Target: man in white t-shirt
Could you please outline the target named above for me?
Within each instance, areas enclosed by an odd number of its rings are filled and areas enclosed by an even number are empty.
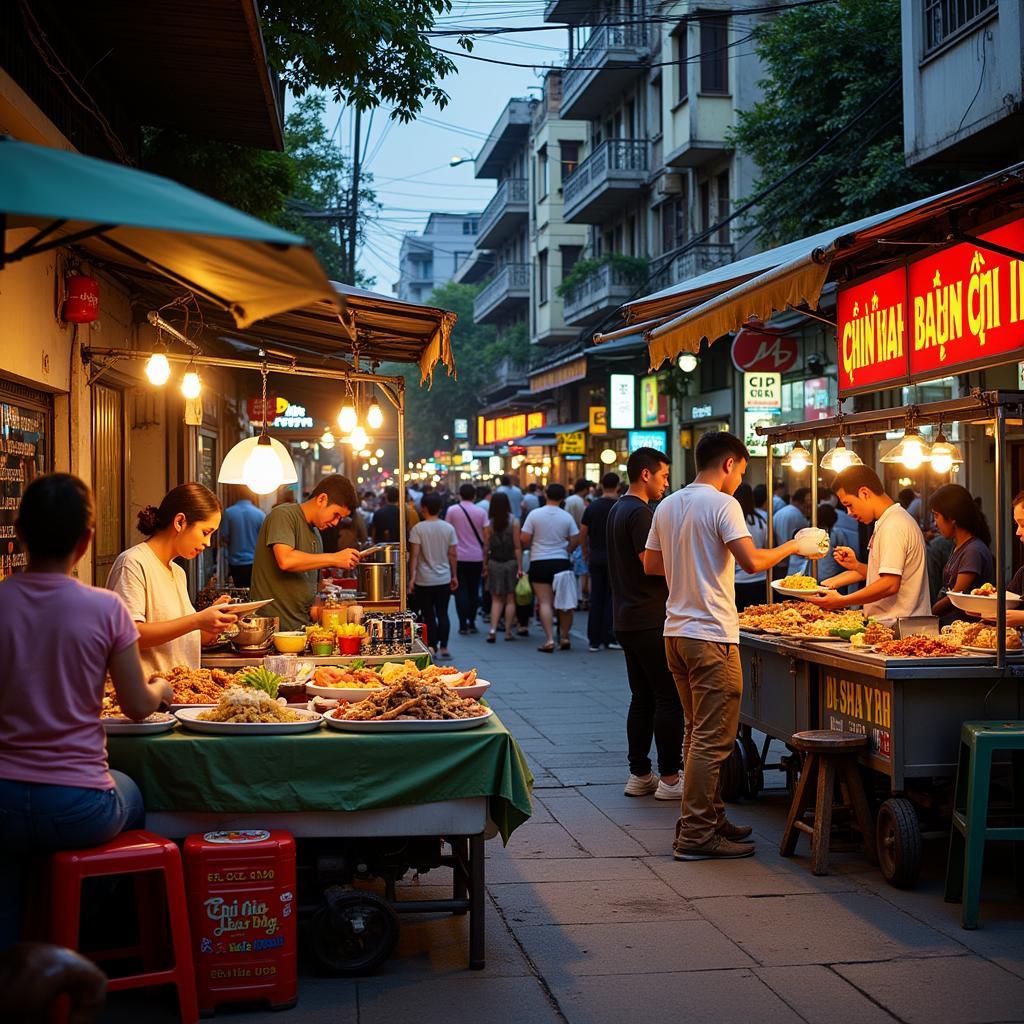
[[[656,509],[643,558],[645,573],[665,576],[669,591],[664,632],[667,658],[683,706],[685,729],[682,808],[672,852],[677,861],[747,857],[754,852],[753,842],[742,842],[753,830],[728,822],[721,796],[720,773],[733,747],[738,728],[742,678],[738,648],[739,627],[734,588],[734,561],[748,572],[766,571],[793,554],[817,558],[819,531],[809,530],[772,550],[754,547],[742,510],[733,496],[748,465],[749,453],[741,440],[728,432],[710,432],[702,436],[694,453],[698,473],[694,482],[666,498]]]
[[[849,467],[836,477],[831,488],[853,518],[864,524],[874,524],[874,530],[868,546],[868,562],[860,562],[851,548],[840,546],[833,553],[835,560],[845,571],[822,582],[824,586],[837,589],[850,584],[867,583],[860,589],[848,594],[830,593],[810,600],[829,611],[859,605],[868,617],[887,619],[931,614],[925,544],[920,525],[903,507],[887,495],[879,477],[871,468],[862,465]]]

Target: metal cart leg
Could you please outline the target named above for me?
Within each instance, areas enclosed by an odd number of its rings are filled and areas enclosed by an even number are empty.
[[[468,876],[469,865],[468,861],[469,853],[467,837],[461,836],[457,837],[449,837],[448,841],[452,847],[453,857],[453,900],[463,900],[467,898],[469,875]],[[457,909],[452,912],[456,915],[466,914],[465,910]]]
[[[469,878],[470,900],[470,949],[469,968],[475,970],[482,970],[485,966],[485,860],[484,833],[469,836]]]

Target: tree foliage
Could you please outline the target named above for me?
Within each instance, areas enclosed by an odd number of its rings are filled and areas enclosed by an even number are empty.
[[[449,97],[436,83],[457,70],[450,58],[434,49],[425,33],[433,27],[436,16],[451,12],[451,0],[276,0],[263,0],[260,5],[264,38],[270,58],[285,85],[298,97],[310,90],[330,90],[334,98],[365,110],[386,103],[392,107],[392,117],[410,122],[428,100],[443,109]],[[458,40],[467,49],[471,48],[466,40]]]
[[[323,93],[312,93],[303,97],[286,119],[285,144],[294,172],[294,184],[283,211],[275,220],[277,224],[307,238],[330,277],[336,280],[346,280],[346,253],[350,224],[346,215],[332,221],[309,215],[325,211],[336,211],[342,214],[350,208],[352,163],[331,140],[324,121],[326,102]],[[373,175],[363,172],[360,181],[356,237],[358,246],[364,242],[367,223],[381,207],[372,188]],[[355,284],[367,288],[376,281],[357,270]]]
[[[499,338],[493,325],[478,325],[473,322],[473,301],[481,289],[477,286],[449,282],[434,290],[428,303],[456,312],[458,319],[452,332],[452,344],[458,378],[449,377],[439,366],[435,373],[432,387],[419,387],[419,368],[393,364],[382,367],[382,372],[405,375],[407,381],[406,430],[407,453],[411,459],[428,456],[436,449],[447,449],[451,443],[443,441],[443,434],[451,434],[455,417],[467,417],[470,421],[470,432],[473,437],[473,419],[484,403],[483,394],[494,385],[497,370],[506,358],[513,367],[526,368],[529,356],[529,342],[525,323],[515,325],[504,330]]]
[[[736,146],[754,159],[761,173],[754,187],[755,194],[793,169],[895,83],[886,96],[848,132],[755,209],[749,223],[761,232],[761,245],[782,243],[910,201],[944,186],[946,180],[935,174],[909,170],[904,166],[901,72],[900,0],[837,0],[784,11],[755,31],[756,50],[768,74],[762,82],[764,98],[747,111],[741,111],[731,137]]]

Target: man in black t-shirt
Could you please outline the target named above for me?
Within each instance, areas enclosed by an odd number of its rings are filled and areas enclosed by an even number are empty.
[[[399,492],[398,487],[390,486],[385,489],[385,499],[386,503],[375,512],[371,526],[374,543],[399,542],[400,527]]]
[[[663,634],[668,593],[665,577],[645,574],[642,561],[653,517],[652,503],[660,500],[668,486],[669,457],[653,448],[639,448],[627,459],[628,491],[610,507],[606,528],[607,573],[611,583],[614,634],[625,653],[627,673],[632,696],[626,724],[630,774],[623,792],[630,797],[654,793],[655,799],[682,800],[682,784],[679,772],[682,764],[683,716],[674,680],[667,664]],[[657,751],[658,775],[653,774],[649,752],[653,736]]]
[[[621,649],[613,634],[612,611],[612,600],[608,576],[606,529],[608,516],[618,497],[619,475],[609,471],[601,479],[602,494],[588,505],[584,511],[580,526],[580,537],[583,558],[588,567],[591,580],[587,631],[590,652],[599,652],[602,645],[615,650]]]

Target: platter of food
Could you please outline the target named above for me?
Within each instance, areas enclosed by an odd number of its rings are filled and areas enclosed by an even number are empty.
[[[804,575],[789,575],[782,579],[772,581],[771,586],[774,591],[785,596],[801,599],[811,596],[827,593],[828,589],[824,587],[812,577]]]
[[[167,732],[175,728],[177,722],[174,715],[162,712],[157,712],[140,721],[135,721],[119,714],[101,715],[101,721],[105,732],[109,735],[151,735]]]
[[[325,717],[328,727],[349,732],[423,732],[465,730],[480,726],[491,717],[492,711],[470,698],[460,695],[459,691],[442,683],[421,681],[413,665],[412,670],[395,676],[386,688],[356,703],[341,705]]]
[[[378,692],[384,688],[383,680],[377,672],[370,668],[347,666],[319,666],[313,671],[311,679],[306,685],[307,693],[340,701],[360,701],[373,692]]]
[[[171,684],[173,692],[172,708],[216,704],[225,688],[236,680],[234,674],[220,669],[197,669],[182,665],[177,665],[168,672],[158,672],[150,675],[150,682],[156,677],[162,677]]]
[[[998,636],[996,627],[985,623],[957,621],[943,627],[941,633],[943,638],[960,646],[965,650],[990,654],[996,651]],[[1021,654],[1023,648],[1020,631],[1016,628],[1008,627],[1005,631],[1005,649],[1012,654]]]
[[[873,652],[886,658],[936,658],[955,657],[960,655],[960,647],[946,639],[930,636],[912,635],[907,637],[892,639],[874,645]]]
[[[951,603],[960,610],[986,618],[995,618],[998,598],[998,593],[992,584],[987,583],[966,593],[961,593],[948,590],[947,595]],[[1017,609],[1024,599],[1018,594],[1008,591],[1005,595],[1007,609]]]
[[[225,735],[267,735],[308,732],[318,729],[323,719],[319,713],[280,703],[264,691],[252,687],[230,686],[224,692],[216,706],[208,708],[185,708],[176,712],[175,716],[185,728],[192,731]]]
[[[865,621],[861,612],[854,610],[830,612],[813,605],[794,601],[785,601],[774,604],[748,606],[739,616],[740,627],[744,630],[795,639],[835,642],[843,642],[855,631],[864,628]]]
[[[222,605],[222,609],[230,614],[241,615],[248,615],[272,603],[273,599],[263,599],[240,602],[227,602]]]

